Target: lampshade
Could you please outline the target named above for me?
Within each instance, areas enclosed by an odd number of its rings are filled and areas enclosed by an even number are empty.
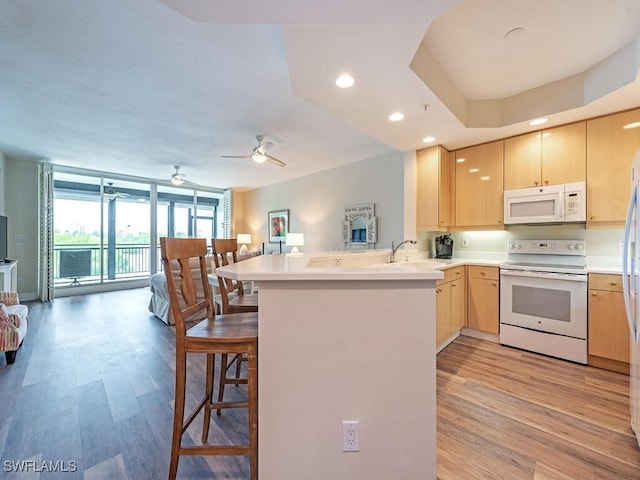
[[[252,240],[251,238],[251,234],[238,234],[237,237],[237,243],[241,245],[239,252],[241,254],[246,254],[248,250],[247,245],[247,244],[251,244]]]
[[[304,233],[286,233],[286,245],[293,247],[290,253],[298,253],[299,251],[298,246],[304,246]]]

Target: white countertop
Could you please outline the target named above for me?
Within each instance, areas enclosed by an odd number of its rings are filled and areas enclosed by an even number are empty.
[[[323,281],[384,280],[438,280],[443,278],[443,273],[434,267],[433,262],[439,262],[438,258],[430,261],[399,262],[392,264],[383,263],[382,259],[371,259],[371,264],[359,266],[347,266],[347,263],[336,262],[333,266],[311,267],[307,266],[310,260],[324,254],[275,254],[255,257],[241,262],[216,269],[216,273],[240,281],[250,280],[261,281],[302,281],[319,280]],[[344,259],[344,255],[333,253],[327,253],[326,258]],[[358,254],[353,253],[354,258]]]
[[[499,267],[505,260],[498,258],[461,258],[445,259],[412,257],[408,261],[402,260],[392,264],[385,263],[389,251],[381,250],[359,251],[269,255],[257,256],[234,265],[230,265],[216,270],[224,273],[227,277],[242,281],[249,280],[263,281],[272,280],[437,280],[444,277],[440,270],[452,267],[467,265],[475,265]],[[596,257],[594,263],[586,265],[588,273],[621,274],[621,266],[617,265],[608,258],[604,261]]]

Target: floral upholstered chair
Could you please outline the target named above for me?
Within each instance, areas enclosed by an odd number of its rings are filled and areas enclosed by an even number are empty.
[[[28,315],[28,307],[19,303],[17,292],[0,292],[0,352],[5,352],[7,365],[14,364],[17,351],[27,333]]]

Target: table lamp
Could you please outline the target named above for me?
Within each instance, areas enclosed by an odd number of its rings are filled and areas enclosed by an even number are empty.
[[[298,246],[304,246],[304,233],[286,233],[286,245],[293,247],[290,253],[300,253]]]
[[[252,240],[251,238],[251,234],[238,234],[237,237],[237,243],[242,245],[241,246],[238,253],[241,255],[246,255],[248,252],[247,244],[251,244]]]

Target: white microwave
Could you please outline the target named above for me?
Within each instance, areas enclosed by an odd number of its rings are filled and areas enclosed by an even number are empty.
[[[504,192],[504,224],[571,223],[586,222],[586,187],[585,182],[572,183],[508,190]]]

